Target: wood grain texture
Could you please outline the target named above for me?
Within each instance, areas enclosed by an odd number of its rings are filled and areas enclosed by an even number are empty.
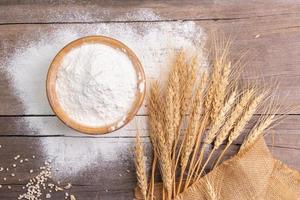
[[[300,36],[300,14],[284,18],[281,16],[274,16],[251,19],[246,19],[223,21],[214,21],[196,22],[196,24],[209,30],[220,29],[234,38],[232,55],[241,55],[241,52],[248,51],[246,59],[247,63],[245,69],[243,81],[246,82],[251,81],[263,83],[267,85],[276,81],[280,83],[277,95],[283,98],[279,98],[279,103],[283,108],[289,106],[298,107],[290,113],[297,114],[300,112],[299,104],[300,100],[300,83],[300,44],[299,40]],[[2,39],[0,42],[0,47],[4,50],[0,52],[0,57],[2,62],[6,61],[13,52],[14,47],[19,47],[36,40],[45,34],[61,30],[69,29],[76,30],[91,30],[96,24],[70,24],[48,25],[31,24],[27,25],[4,25],[0,26],[0,35]],[[16,97],[8,79],[0,67],[0,85],[2,93],[0,100],[3,106],[0,109],[0,115],[48,115],[53,113],[49,111],[37,111],[33,113],[29,113],[24,111],[22,106]],[[159,68],[155,73],[147,74],[147,68],[146,73],[148,80],[154,79],[158,77],[160,73]],[[143,30],[143,22],[131,24],[132,28],[139,30]],[[146,110],[144,106],[139,112],[139,114],[146,114]],[[38,83],[35,90],[40,91],[40,86]],[[91,31],[87,31],[81,35],[91,34]],[[45,102],[37,101],[36,104],[47,103]],[[154,24],[160,22],[150,22]],[[1,67],[5,67],[4,63]],[[35,106],[38,108],[42,106]]]
[[[89,147],[91,153],[86,155],[86,159],[92,159],[90,166],[74,175],[67,176],[63,174],[69,171],[60,167],[54,171],[54,179],[72,183],[74,186],[71,191],[79,199],[92,200],[97,199],[112,200],[133,198],[133,189],[136,184],[132,154],[131,150],[136,132],[135,121],[139,123],[147,150],[149,145],[146,104],[142,107],[134,121],[127,126],[111,134],[94,137],[80,134],[64,126],[53,114],[49,109],[30,112],[26,111],[11,83],[11,77],[5,73],[9,67],[7,60],[18,49],[26,46],[39,38],[56,31],[69,29],[88,30],[92,27],[104,24],[111,26],[126,24],[137,30],[141,31],[144,24],[165,23],[174,23],[178,20],[195,22],[197,26],[205,27],[206,31],[218,29],[233,37],[233,55],[238,55],[242,52],[248,51],[246,59],[247,63],[243,77],[244,82],[251,81],[268,84],[278,81],[280,85],[277,94],[280,98],[279,104],[283,107],[292,106],[299,106],[300,100],[300,2],[292,0],[288,1],[263,0],[240,1],[236,0],[220,1],[199,0],[171,1],[96,1],[87,0],[83,2],[63,1],[38,1],[0,0],[0,130],[0,167],[11,167],[16,161],[12,158],[19,154],[30,159],[33,154],[37,157],[12,170],[16,177],[11,177],[12,171],[0,172],[0,198],[5,200],[16,199],[17,195],[23,192],[22,185],[38,172],[40,166],[44,165],[45,160],[50,159],[59,164],[72,167],[76,162],[80,162],[81,158],[60,159],[55,153],[47,153],[45,144],[50,141],[56,144],[51,148],[57,148],[57,154],[69,151],[76,147],[69,148],[68,144],[75,144],[79,141]],[[274,156],[300,171],[300,107],[292,111],[286,119],[272,130],[266,132],[266,141]],[[230,150],[228,157],[236,152],[243,138],[249,129],[247,130]],[[160,72],[159,70],[151,75],[147,74],[148,80],[156,79]],[[64,194],[57,194],[52,199],[64,199]],[[249,126],[253,125],[258,116],[257,114]],[[35,91],[42,92],[40,87],[36,86]],[[37,107],[41,106],[41,102],[36,100]],[[98,157],[94,157],[95,152],[99,152]],[[34,170],[33,174],[28,173],[30,169]],[[7,189],[8,185],[12,185],[12,189]],[[82,36],[89,34],[87,30]],[[7,181],[3,181],[3,177],[7,177]]]
[[[90,136],[82,134],[71,129],[66,126],[54,116],[49,116],[47,117],[0,117],[0,124],[6,124],[0,130],[0,137],[6,137],[4,136],[14,137],[12,136],[21,137],[37,137],[41,136],[46,137],[59,137],[82,138],[95,138],[94,136]],[[298,131],[300,128],[300,116],[296,115],[292,115],[290,116],[286,116],[285,119],[266,132],[266,140],[268,144],[283,148],[300,149],[300,134]],[[114,139],[123,138],[135,138],[136,132],[136,123],[138,123],[141,133],[142,137],[149,137],[149,129],[147,121],[147,116],[137,116],[133,121],[123,128],[112,133],[105,135],[100,135],[95,137],[98,138],[116,138]],[[237,144],[241,144],[242,140],[249,132],[251,128],[255,124],[259,117],[260,116],[255,116],[249,123],[244,133],[235,143]],[[38,129],[32,128],[29,125],[32,124],[39,124]]]
[[[97,1],[89,0],[75,3],[72,1],[61,1],[57,0],[49,2],[45,1],[27,1],[25,2],[17,0],[2,0],[0,4],[2,12],[0,12],[0,23],[4,24],[17,23],[62,23],[69,22],[86,23],[120,21],[147,21],[170,20],[227,20],[257,18],[267,16],[277,16],[288,17],[295,14],[297,15],[300,7],[300,3],[296,1],[253,0],[249,1],[230,0],[226,1],[194,0],[172,1],[140,1],[136,0],[124,1],[118,0],[111,1],[107,0],[101,1]],[[160,17],[153,17],[151,13]]]
[[[70,176],[63,178],[67,171],[63,171],[54,169],[53,178],[55,182],[60,181],[64,184],[70,182],[75,186],[72,190],[73,194],[78,194],[82,197],[87,194],[86,199],[92,199],[97,197],[102,199],[102,195],[107,196],[107,199],[114,198],[118,195],[124,195],[132,198],[132,189],[136,184],[134,167],[132,155],[128,148],[134,146],[134,138],[119,138],[117,142],[115,138],[108,138],[104,140],[97,137],[98,145],[105,144],[106,150],[104,151],[116,153],[117,155],[108,160],[105,155],[99,155],[98,159],[94,161],[88,169],[79,172],[74,176]],[[44,137],[40,138],[20,137],[15,138],[9,137],[2,137],[1,140],[2,147],[0,151],[0,159],[2,163],[0,167],[9,168],[9,171],[0,172],[0,184],[4,185],[0,192],[0,197],[5,197],[15,199],[16,195],[25,190],[20,190],[19,185],[26,184],[29,178],[33,177],[40,171],[39,167],[44,165],[44,161],[49,159],[42,154],[36,154],[39,152],[43,152],[41,142],[45,142],[48,140],[57,140],[58,152],[68,151],[65,143],[72,143],[73,138],[65,138],[63,139],[59,137],[53,138]],[[276,158],[283,160],[291,166],[296,167],[300,160],[299,156],[300,150],[276,147],[269,147]],[[14,160],[13,157],[20,154],[22,158],[29,158],[29,161],[21,164]],[[238,150],[238,146],[234,145],[230,149],[226,157],[227,158]],[[52,160],[52,162],[65,162],[71,166],[73,162],[77,162],[80,160]],[[89,145],[92,139],[95,143],[95,138],[76,138]],[[148,140],[142,139],[146,146],[146,150],[150,150]],[[11,194],[6,190],[8,185],[12,186]],[[10,167],[17,162],[17,168]],[[34,170],[33,174],[28,173],[30,169]],[[15,173],[15,177],[11,177],[11,173]],[[90,152],[95,152],[92,147]],[[288,153],[289,159],[285,158]],[[116,144],[118,144],[118,149],[116,150]],[[33,154],[36,158],[32,159]],[[146,154],[148,158],[151,156]],[[2,180],[6,177],[6,181]],[[90,190],[92,194],[88,194]]]

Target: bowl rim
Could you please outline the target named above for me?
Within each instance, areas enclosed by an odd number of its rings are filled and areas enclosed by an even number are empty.
[[[46,80],[46,92],[48,101],[52,110],[56,115],[63,123],[69,127],[82,133],[93,135],[97,135],[106,134],[117,130],[121,128],[130,122],[134,117],[137,113],[141,106],[144,100],[146,91],[146,80],[144,70],[140,61],[134,52],[130,48],[120,41],[110,37],[99,35],[92,35],[77,39],[69,43],[62,48],[56,55],[52,61],[49,67]],[[61,107],[57,97],[56,90],[56,77],[58,70],[65,55],[69,53],[73,49],[85,44],[89,44],[90,43],[97,43],[107,45],[111,47],[121,51],[126,54],[131,61],[136,72],[137,76],[137,88],[134,100],[131,107],[128,111],[126,115],[112,123],[107,125],[94,127],[79,123],[74,120],[68,116],[66,112]]]

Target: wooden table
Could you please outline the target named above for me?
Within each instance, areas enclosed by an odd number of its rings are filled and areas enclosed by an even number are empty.
[[[238,53],[248,49],[247,64],[244,80],[264,80],[267,85],[275,80],[281,82],[278,91],[280,105],[284,108],[299,105],[300,99],[300,3],[296,1],[275,1],[270,0],[252,1],[243,0],[215,1],[206,0],[196,1],[142,1],[100,1],[96,3],[90,0],[81,3],[53,1],[49,2],[29,0],[25,2],[14,0],[0,0],[0,7],[0,137],[0,145],[0,166],[10,167],[10,172],[5,170],[0,173],[0,199],[10,200],[15,198],[23,192],[22,187],[39,169],[47,159],[42,151],[44,141],[52,141],[57,144],[57,154],[63,154],[71,143],[76,145],[78,140],[90,145],[90,155],[86,155],[87,159],[92,156],[94,148],[99,148],[92,145],[95,140],[103,148],[96,160],[91,161],[90,165],[77,173],[67,177],[58,177],[64,182],[70,182],[74,185],[70,193],[76,194],[77,199],[91,200],[96,199],[132,199],[136,182],[134,168],[130,149],[133,145],[136,131],[133,123],[114,133],[95,138],[75,133],[60,123],[52,113],[26,112],[20,100],[13,89],[10,79],[5,72],[7,66],[1,63],[20,46],[20,41],[27,41],[36,30],[47,32],[60,27],[82,26],[103,23],[132,23],[137,25],[150,22],[161,23],[172,23],[177,20],[192,21],[208,30],[217,28],[233,36],[233,53]],[[283,161],[295,169],[300,170],[300,110],[299,106],[289,113],[285,120],[267,133],[266,140],[275,157]],[[146,119],[148,114],[142,110],[136,118],[140,121],[145,144],[148,144]],[[149,9],[161,18],[151,19],[141,16],[137,17],[130,14],[141,9]],[[11,166],[16,162],[13,157],[20,154],[23,158],[31,158],[24,166],[14,169]],[[29,126],[35,123],[45,124],[45,129],[41,132]],[[70,167],[83,159],[75,156],[70,162]],[[64,193],[55,195],[52,199],[64,199]],[[105,155],[115,153],[114,149],[119,149],[120,155]],[[241,141],[237,141],[233,149],[237,149]],[[30,169],[34,170],[33,174],[29,173]],[[16,177],[11,176],[12,170]],[[34,160],[31,155],[37,156]],[[2,179],[7,176],[6,182]],[[256,118],[260,117],[258,111]],[[13,188],[8,189],[8,185]]]

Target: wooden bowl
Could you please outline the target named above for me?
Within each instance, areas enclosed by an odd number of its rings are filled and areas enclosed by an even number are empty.
[[[145,96],[145,92],[146,84],[144,71],[141,64],[139,60],[132,50],[125,45],[121,42],[112,38],[107,37],[103,36],[88,36],[76,40],[68,44],[63,48],[59,52],[55,57],[52,62],[49,68],[47,76],[46,85],[46,89],[48,100],[53,111],[57,116],[60,120],[68,126],[74,129],[83,133],[90,134],[105,134],[113,131],[119,129],[131,121],[138,111],[141,106]],[[137,74],[137,86],[136,97],[133,102],[132,106],[127,113],[122,119],[116,119],[116,122],[105,126],[93,127],[88,126],[77,122],[69,117],[67,113],[65,113],[60,104],[57,97],[56,88],[56,79],[58,70],[61,65],[63,58],[67,54],[73,49],[87,43],[98,43],[106,45],[121,51],[127,55],[132,62]]]

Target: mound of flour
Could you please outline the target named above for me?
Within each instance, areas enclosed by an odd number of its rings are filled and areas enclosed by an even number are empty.
[[[63,59],[61,65],[58,70],[56,81],[56,91],[59,103],[69,117],[78,123],[92,127],[96,127],[109,125],[122,119],[129,111],[133,104],[137,90],[137,75],[133,64],[127,55],[123,52],[106,45],[95,43],[87,43],[68,52]]]
[[[158,78],[162,74],[168,69],[170,54],[178,49],[183,48],[192,51],[201,51],[205,35],[202,28],[193,22],[151,22],[147,23],[110,23],[88,24],[50,25],[32,30],[26,38],[26,45],[19,48],[7,58],[5,62],[7,73],[16,94],[22,102],[26,114],[33,114],[37,115],[46,114],[53,114],[50,108],[46,97],[45,88],[45,81],[47,72],[49,65],[56,54],[61,48],[71,41],[87,35],[103,35],[115,38],[121,41],[131,48],[139,58],[143,66],[148,79]],[[89,166],[99,161],[99,165],[103,168],[111,166],[104,166],[105,162],[100,163],[102,159],[118,162],[118,158],[123,155],[125,158],[128,153],[126,145],[119,148],[106,148],[102,138],[77,138],[73,131],[64,127],[58,120],[50,121],[39,119],[32,119],[28,118],[28,127],[39,134],[44,135],[52,135],[61,134],[68,135],[68,137],[45,137],[41,138],[41,146],[44,156],[52,160],[51,166],[55,169],[60,169],[53,175],[64,176],[75,175],[83,171]],[[52,31],[48,31],[49,26]],[[55,132],[52,130],[60,130]]]

